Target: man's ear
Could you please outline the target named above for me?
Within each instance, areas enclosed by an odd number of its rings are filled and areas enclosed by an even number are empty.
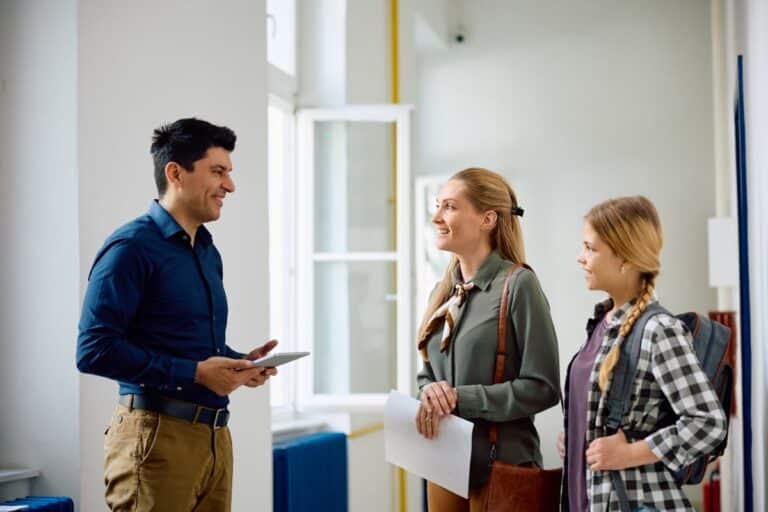
[[[497,212],[493,210],[488,210],[490,211],[485,212],[483,217],[482,226],[483,230],[491,231],[496,225],[498,217]]]
[[[171,161],[166,164],[164,171],[167,182],[169,186],[173,186],[178,187],[181,183],[181,178],[183,170],[180,165],[176,162]]]

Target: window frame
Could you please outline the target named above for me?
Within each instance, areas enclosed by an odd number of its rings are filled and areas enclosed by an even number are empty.
[[[412,105],[385,104],[381,105],[360,105],[321,109],[301,109],[297,111],[296,125],[297,135],[297,203],[303,206],[296,212],[297,239],[297,264],[296,268],[297,298],[296,332],[299,350],[314,351],[314,266],[316,261],[396,261],[396,319],[396,389],[409,395],[412,391],[414,378],[413,372],[416,350],[413,343],[412,296],[411,186],[410,149]],[[397,249],[393,251],[332,253],[322,253],[314,250],[314,159],[315,123],[329,121],[362,122],[390,122],[396,125],[396,139],[397,206],[396,229]],[[314,365],[311,357],[298,360],[296,407],[300,412],[382,412],[388,393],[356,394],[321,394],[314,391]]]

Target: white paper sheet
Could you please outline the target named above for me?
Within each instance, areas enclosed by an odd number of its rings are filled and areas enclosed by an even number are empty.
[[[453,415],[441,419],[437,438],[430,440],[417,433],[415,421],[419,401],[396,391],[391,391],[385,407],[385,457],[387,461],[443,487],[464,498],[468,498],[469,478],[473,423]]]

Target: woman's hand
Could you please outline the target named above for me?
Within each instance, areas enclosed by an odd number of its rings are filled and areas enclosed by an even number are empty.
[[[563,458],[564,460],[565,454],[565,443],[564,432],[562,431],[558,433],[556,447],[557,445],[557,451],[562,461]]]
[[[439,423],[442,416],[435,415],[428,412],[423,404],[420,404],[416,417],[416,423],[417,431],[427,439],[433,439],[437,437],[439,430]]]
[[[609,470],[618,470],[655,463],[660,460],[652,451],[648,443],[642,440],[629,444],[623,431],[619,430],[616,434],[596,439],[591,442],[586,452],[586,461],[592,471]]]
[[[450,414],[456,408],[457,402],[457,391],[445,381],[440,381],[425,385],[421,391],[421,406],[426,409],[426,413],[430,414],[436,417],[442,416]]]
[[[421,391],[421,402],[417,412],[416,421],[417,431],[422,435],[428,439],[433,439],[437,437],[439,430],[439,422],[442,417],[450,414],[456,408],[457,400],[457,391],[445,381],[440,381],[425,385]]]

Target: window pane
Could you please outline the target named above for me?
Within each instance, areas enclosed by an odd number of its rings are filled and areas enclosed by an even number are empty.
[[[315,285],[314,308],[315,340],[314,355],[315,392],[322,394],[373,393],[387,393],[395,384],[396,331],[395,324],[396,303],[392,291],[395,286],[395,265],[391,262],[354,262],[350,263],[316,262],[315,267]]]
[[[295,75],[295,28],[296,24],[295,7],[295,0],[267,0],[267,24],[266,29],[268,62],[279,68],[289,75]]]
[[[315,126],[315,248],[315,252],[325,252],[390,251],[394,249],[393,156],[392,123],[358,122],[317,122]]]

